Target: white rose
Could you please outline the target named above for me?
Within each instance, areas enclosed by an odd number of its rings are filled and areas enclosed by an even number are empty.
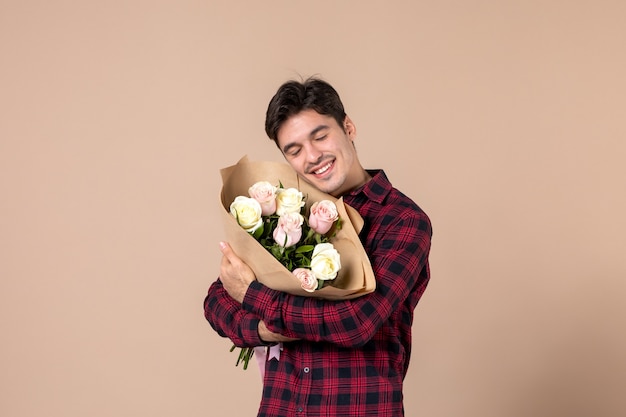
[[[280,216],[286,213],[299,213],[301,209],[304,205],[304,200],[302,192],[295,188],[290,188],[286,189],[278,189],[276,198],[277,206],[276,213]]]
[[[262,215],[269,215],[273,214],[276,210],[276,194],[278,187],[274,186],[270,183],[266,181],[259,181],[251,186],[248,191],[250,197],[254,198],[261,204],[262,210]]]
[[[311,262],[311,269],[316,277],[317,279],[326,280],[331,280],[336,278],[337,274],[341,267],[340,256],[338,252],[331,243],[322,243],[316,245],[313,251]]]
[[[243,196],[237,196],[230,206],[230,212],[237,221],[241,227],[249,233],[252,233],[262,226],[262,211],[260,203],[255,199]]]

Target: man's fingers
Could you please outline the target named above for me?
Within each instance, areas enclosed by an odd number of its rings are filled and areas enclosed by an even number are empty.
[[[220,249],[224,256],[228,257],[232,256],[233,252],[232,249],[228,243],[221,241],[223,242],[219,242],[219,245]]]
[[[230,263],[236,264],[239,262],[239,258],[232,249],[232,247],[226,242],[221,242],[219,243],[220,249],[221,251],[224,256],[229,262]]]
[[[230,262],[226,256],[222,256],[220,266],[221,264],[221,267],[222,271],[230,265]]]

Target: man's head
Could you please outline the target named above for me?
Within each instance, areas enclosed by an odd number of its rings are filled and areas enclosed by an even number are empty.
[[[277,142],[278,133],[282,125],[288,118],[305,110],[313,110],[320,114],[330,116],[336,121],[339,126],[343,125],[346,114],[341,100],[337,92],[329,83],[317,78],[311,77],[302,82],[294,81],[289,81],[280,86],[280,87],[270,102],[266,114],[265,129],[269,138]]]
[[[327,83],[318,79],[309,79],[302,82],[291,81],[282,85],[270,102],[267,112],[266,123],[266,132],[279,148],[288,162],[300,177],[322,191],[337,197],[365,183],[369,177],[359,162],[353,142],[356,137],[356,128],[350,118],[346,115],[339,96],[333,87]]]

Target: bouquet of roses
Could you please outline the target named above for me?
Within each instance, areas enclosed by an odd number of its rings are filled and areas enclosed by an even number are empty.
[[[244,157],[235,165],[221,169],[223,184],[220,196],[226,238],[236,253],[254,272],[258,281],[272,289],[296,295],[334,300],[342,300],[359,297],[375,290],[375,278],[371,265],[358,236],[364,222],[357,211],[344,202],[320,191],[300,179],[288,164],[273,162],[253,162]],[[244,361],[244,370],[254,348],[243,348],[237,362]]]
[[[249,196],[237,196],[230,206],[230,212],[240,226],[250,234],[301,282],[301,288],[308,292],[321,289],[326,281],[335,279],[341,267],[340,256],[330,240],[342,226],[335,203],[329,200],[316,201],[311,206],[307,217],[305,211],[305,197],[301,191],[295,188],[284,188],[280,183],[277,187],[266,181],[258,181],[248,189]]]

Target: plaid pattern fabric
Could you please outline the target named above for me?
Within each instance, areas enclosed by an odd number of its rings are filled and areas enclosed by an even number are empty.
[[[413,201],[392,187],[383,171],[375,171],[371,181],[358,190],[344,196],[344,201],[358,210],[366,223],[360,235],[376,276],[377,286],[373,293],[352,300],[340,301],[319,300],[313,297],[299,297],[272,290],[257,282],[252,283],[241,306],[229,297],[218,280],[212,285],[205,301],[205,314],[215,331],[241,346],[261,345],[256,329],[260,318],[271,331],[302,340],[284,344],[279,360],[271,359],[266,364],[262,398],[258,416],[361,416],[396,417],[403,416],[403,380],[407,372],[411,350],[411,328],[414,310],[428,283],[430,274],[428,260],[432,231],[429,218]]]

